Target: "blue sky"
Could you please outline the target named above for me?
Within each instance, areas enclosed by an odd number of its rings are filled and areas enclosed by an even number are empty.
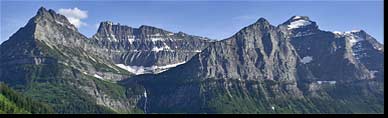
[[[35,1],[19,1],[15,2],[7,1],[1,1],[1,35],[0,43],[6,40],[21,27],[25,25],[29,19],[35,15],[40,6],[57,11],[60,9],[72,9],[77,8],[87,15],[79,19],[84,24],[79,27],[79,31],[88,37],[91,37],[96,32],[99,22],[107,20],[137,28],[141,25],[148,25],[158,27],[169,31],[176,32],[181,31],[190,34],[207,37],[215,39],[223,39],[231,36],[243,27],[253,23],[261,17],[265,18],[273,25],[277,25],[283,23],[291,17],[295,15],[309,16],[311,20],[316,21],[321,30],[338,31],[349,31],[355,29],[363,29],[382,43],[384,38],[383,27],[383,1],[322,1],[318,2],[294,1],[247,1],[243,2],[221,1],[215,1],[211,2],[207,1],[147,1],[143,2],[137,1],[116,1],[112,2],[96,1],[75,1],[71,2],[67,1],[54,1],[49,2]]]

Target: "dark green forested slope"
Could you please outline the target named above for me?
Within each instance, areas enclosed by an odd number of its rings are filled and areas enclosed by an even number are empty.
[[[3,83],[0,83],[0,113],[4,114],[5,113],[19,113],[28,114],[33,113],[31,114],[50,113],[54,113],[52,108],[46,104],[35,101],[28,97],[24,96],[19,93],[16,92]]]

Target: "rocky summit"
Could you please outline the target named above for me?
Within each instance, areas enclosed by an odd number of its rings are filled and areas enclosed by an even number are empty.
[[[25,26],[21,28],[6,41],[0,45],[0,80],[16,91],[52,109],[57,113],[384,113],[384,46],[364,30],[355,30],[347,32],[326,31],[319,29],[318,23],[305,16],[294,16],[283,23],[276,26],[272,24],[264,18],[259,18],[255,23],[243,28],[232,36],[222,40],[216,40],[180,32],[172,32],[152,26],[143,25],[135,28],[110,21],[102,21],[97,31],[92,37],[85,37],[66,17],[41,7]]]

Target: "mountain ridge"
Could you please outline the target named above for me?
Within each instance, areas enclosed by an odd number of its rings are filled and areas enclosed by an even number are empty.
[[[11,38],[0,45],[0,81],[4,82],[19,91],[36,99],[51,104],[57,113],[174,113],[178,112],[191,113],[355,113],[364,112],[379,113],[384,110],[383,104],[384,73],[383,54],[383,45],[378,42],[364,31],[354,32],[344,34],[320,30],[315,22],[304,16],[294,16],[284,23],[277,26],[272,25],[264,18],[260,18],[254,23],[243,28],[232,36],[223,40],[215,41],[209,40],[203,37],[186,34],[182,32],[174,33],[151,26],[142,26],[135,28],[107,21],[102,22],[95,35],[89,38],[80,33],[65,17],[42,7],[26,26],[18,30]],[[335,104],[335,101],[343,101]]]

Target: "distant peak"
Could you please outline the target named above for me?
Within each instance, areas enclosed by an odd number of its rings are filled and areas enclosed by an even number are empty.
[[[287,27],[288,30],[304,28],[305,27],[310,27],[307,29],[318,29],[318,27],[314,21],[311,21],[309,17],[307,16],[292,16],[292,17],[282,24],[282,25]]]
[[[31,23],[41,23],[43,24],[48,21],[53,23],[61,25],[74,30],[77,30],[75,26],[69,22],[69,21],[64,15],[58,14],[53,10],[51,9],[47,9],[43,7],[40,7],[38,10],[37,14],[28,22]]]
[[[261,17],[260,17],[257,22],[268,22],[265,18]]]
[[[181,31],[180,30],[177,34],[177,35],[182,36],[186,36],[187,34]]]
[[[47,9],[42,6],[38,9],[38,12],[45,12],[46,11],[47,13]]]
[[[262,17],[260,18],[256,21],[256,24],[269,24],[268,20],[266,20],[266,19]]]
[[[292,16],[289,20],[289,21],[302,20],[310,21],[310,18],[307,16]]]
[[[39,8],[37,14],[37,15],[41,16],[45,14],[49,13],[49,11],[47,9],[42,6],[42,7]]]
[[[98,28],[97,33],[105,34],[109,33],[113,33],[110,31],[113,31],[123,29],[131,29],[131,27],[124,25],[120,25],[119,23],[115,24],[114,22],[110,21],[103,21],[101,22],[100,23],[100,24]]]
[[[50,15],[53,16],[58,15],[54,10],[50,9],[47,10],[46,8],[42,7],[41,7],[38,9],[37,16],[46,16]]]

